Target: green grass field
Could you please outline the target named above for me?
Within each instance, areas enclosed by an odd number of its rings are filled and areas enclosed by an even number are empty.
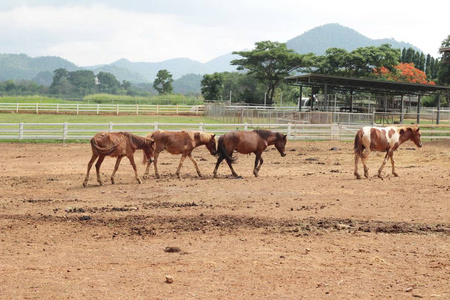
[[[203,123],[207,124],[216,123],[223,123],[203,116],[178,116],[156,115],[80,115],[48,114],[32,114],[0,113],[0,123],[17,123],[21,122],[28,123],[62,123],[66,122],[71,123],[106,123],[110,122],[119,123],[152,123],[156,122],[163,123]]]

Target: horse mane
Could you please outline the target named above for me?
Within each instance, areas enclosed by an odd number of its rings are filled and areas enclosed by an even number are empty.
[[[419,128],[418,124],[415,124],[411,125],[407,125],[399,127],[397,127],[397,132],[399,132],[403,129],[404,131],[408,131],[406,130],[410,129],[414,132],[418,130],[419,130]]]
[[[121,132],[121,134],[127,137],[136,147],[136,148],[141,149],[145,148],[146,142],[146,138],[132,134],[128,132]]]
[[[273,136],[273,132],[269,130],[252,130],[256,133],[263,139],[267,140],[272,134]]]

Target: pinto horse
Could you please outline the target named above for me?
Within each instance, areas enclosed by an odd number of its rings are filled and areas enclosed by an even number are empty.
[[[159,154],[165,149],[172,154],[182,154],[176,173],[177,176],[180,180],[180,170],[185,159],[187,156],[191,160],[195,167],[199,177],[203,177],[196,162],[191,153],[197,147],[205,145],[211,154],[212,155],[216,155],[216,145],[215,134],[201,132],[184,131],[178,132],[156,131],[147,135],[147,138],[151,138],[155,141],[154,164],[155,174],[156,178],[160,178],[157,165]],[[149,170],[152,161],[148,160],[146,170],[144,174],[144,178],[148,178]],[[144,156],[144,163],[146,159]]]
[[[368,179],[368,168],[366,164],[366,160],[372,151],[379,151],[386,152],[384,160],[378,171],[378,177],[382,179],[381,173],[388,159],[391,159],[392,169],[392,173],[396,178],[398,175],[395,171],[395,162],[393,156],[394,151],[404,142],[410,140],[414,142],[417,147],[422,147],[421,134],[418,125],[412,125],[414,126],[392,127],[386,127],[382,128],[366,126],[360,129],[356,134],[354,142],[355,162],[354,174],[358,180],[362,178],[358,173],[357,166],[360,158],[364,168],[364,176]]]
[[[256,155],[253,173],[255,177],[258,177],[258,173],[263,163],[262,154],[265,149],[270,145],[274,145],[283,158],[285,155],[285,147],[287,140],[287,136],[283,134],[266,130],[255,130],[251,131],[232,131],[227,133],[219,138],[217,155],[219,156],[214,171],[214,177],[216,178],[219,165],[225,159],[232,173],[235,178],[242,178],[233,170],[232,163],[237,159],[232,156],[234,150],[235,151],[244,154],[254,153]]]
[[[104,185],[100,177],[100,167],[105,157],[106,156],[117,157],[117,158],[114,170],[111,176],[111,183],[115,185],[115,174],[123,157],[126,156],[130,161],[134,170],[136,179],[140,185],[142,182],[138,175],[136,165],[134,159],[134,152],[138,149],[142,149],[145,157],[149,160],[151,160],[153,156],[153,140],[135,135],[127,132],[114,132],[110,133],[106,132],[100,132],[90,139],[92,151],[92,157],[88,164],[86,177],[82,185],[86,187],[89,179],[89,173],[93,163],[98,157],[98,160],[95,166],[96,168],[97,180],[100,185]]]

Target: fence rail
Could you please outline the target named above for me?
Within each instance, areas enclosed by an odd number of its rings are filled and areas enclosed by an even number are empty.
[[[115,115],[124,114],[188,114],[196,115],[203,114],[203,105],[156,105],[134,104],[94,104],[72,103],[0,103],[0,112],[13,112],[17,113],[21,112],[40,113],[69,114],[117,114]]]
[[[148,133],[159,129],[168,131],[183,130],[194,130],[211,132],[220,135],[232,130],[241,130],[268,129],[281,132],[288,135],[288,140],[335,140],[350,141],[354,139],[355,134],[362,125],[328,124],[250,124],[246,123],[236,124],[216,124],[194,123],[113,123],[66,123],[0,123],[0,140],[88,140],[96,133],[102,131],[112,132],[127,131],[139,135],[144,136]],[[450,139],[450,125],[423,125],[421,128],[423,139]]]

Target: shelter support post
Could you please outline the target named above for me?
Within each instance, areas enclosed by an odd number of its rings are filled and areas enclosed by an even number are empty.
[[[327,94],[328,90],[327,92],[328,88],[328,84],[325,84],[324,87],[324,111],[327,111],[328,109],[328,92]]]
[[[303,87],[301,84],[299,85],[300,89],[299,104],[299,112],[303,111],[302,110],[302,95]]]
[[[436,124],[440,124],[440,114],[441,98],[441,94],[438,94],[437,105],[437,111]]]
[[[402,93],[401,97],[400,106],[400,123],[403,124],[404,122],[404,98]]]
[[[419,125],[420,121],[420,111],[421,99],[421,95],[418,95],[417,110],[417,122]]]
[[[353,110],[353,91],[350,91],[350,111],[352,114]]]
[[[313,111],[314,107],[314,95],[313,90],[314,90],[311,86],[311,96],[310,94],[311,99],[310,97],[311,103],[311,111]]]

